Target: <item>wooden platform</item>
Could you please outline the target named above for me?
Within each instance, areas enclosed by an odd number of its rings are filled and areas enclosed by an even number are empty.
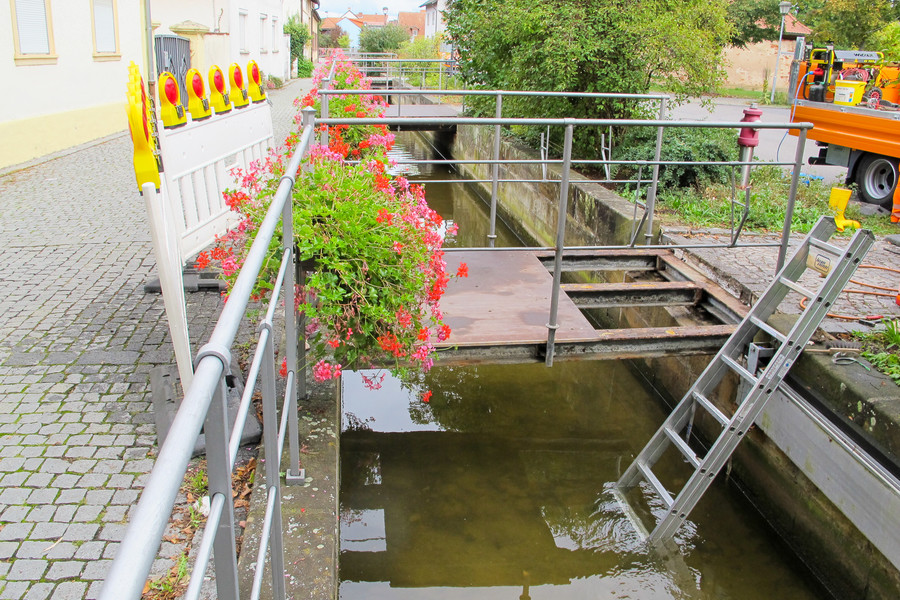
[[[467,263],[470,276],[451,281],[441,303],[446,322],[453,331],[451,342],[462,345],[475,344],[501,345],[505,344],[546,342],[552,284],[552,275],[533,253],[522,251],[480,250],[445,253],[448,272],[455,273],[460,263]],[[557,341],[591,340],[596,337],[595,329],[568,297],[561,293],[559,305]]]
[[[635,250],[572,252],[564,259],[563,270],[641,270],[662,273],[669,281],[579,285],[564,285],[559,301],[555,356],[561,359],[626,358],[672,354],[714,353],[722,345],[747,310],[743,305],[705,277],[664,250]],[[448,272],[455,273],[461,263],[467,263],[469,276],[451,281],[441,303],[445,323],[453,329],[450,339],[441,345],[442,362],[526,362],[540,360],[545,356],[552,286],[547,253],[503,249],[450,251],[445,254]],[[579,308],[626,306],[691,306],[703,307],[710,317],[704,324],[625,329],[595,329]]]

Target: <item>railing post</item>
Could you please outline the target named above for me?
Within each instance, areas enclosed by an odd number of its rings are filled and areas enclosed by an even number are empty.
[[[501,139],[501,125],[497,124],[494,129],[493,152],[492,177],[491,195],[490,216],[490,225],[488,237],[488,241],[489,247],[493,248],[497,237],[496,232],[496,223],[498,196],[500,147]],[[502,119],[502,95],[498,93],[496,96],[495,113],[495,119]]]
[[[270,490],[274,489],[274,504],[269,544],[272,585],[272,596],[274,600],[285,600],[284,565],[284,552],[281,507],[280,470],[281,458],[278,447],[279,432],[276,405],[274,344],[271,323],[264,323],[261,328],[268,326],[269,330],[265,345],[261,375],[262,396],[264,429],[264,449],[266,457],[265,473],[267,496]],[[292,312],[293,305],[285,289],[285,303]],[[292,269],[288,268],[286,272],[292,280]],[[289,354],[291,345],[289,337],[287,344]],[[266,540],[260,540],[260,545],[266,544]]]
[[[204,425],[207,461],[208,492],[211,500],[217,495],[222,495],[224,499],[221,517],[218,524],[213,547],[217,595],[218,600],[238,600],[239,595],[234,524],[233,497],[229,445],[229,433],[226,400],[227,395],[224,376],[219,379]],[[225,363],[225,372],[228,372],[229,365]],[[220,357],[223,361],[230,358]]]
[[[653,232],[653,219],[655,208],[655,202],[658,188],[659,168],[664,131],[664,127],[660,126],[657,131],[657,137],[654,158],[655,163],[652,170],[652,182],[648,192],[646,205],[647,221],[647,228],[645,234],[645,244],[648,245],[652,244]],[[660,98],[660,104],[659,121],[666,120],[666,98]]]
[[[299,431],[297,410],[299,400],[306,397],[304,388],[301,394],[300,377],[298,370],[298,355],[300,347],[305,347],[303,336],[299,329],[298,316],[295,309],[298,280],[298,258],[294,255],[292,197],[286,200],[282,218],[284,252],[291,252],[293,268],[288,268],[285,275],[284,291],[286,363],[286,370],[294,375],[295,392],[289,395],[284,410],[288,410],[288,437],[289,461],[285,481],[287,485],[296,485],[302,481],[299,462]],[[302,110],[301,128],[314,127],[315,113],[313,107],[307,107]],[[307,149],[298,147],[295,151],[305,153]],[[291,177],[296,178],[297,174],[289,173]],[[302,381],[305,387],[305,376]]]
[[[329,108],[328,104],[329,94],[320,94],[321,102],[321,118],[325,119],[329,118]],[[328,125],[324,125],[321,133],[320,140],[320,145],[327,147],[329,143]],[[322,89],[325,90],[329,89],[330,80],[327,77],[322,80]]]
[[[784,264],[788,250],[789,241],[791,232],[792,219],[799,182],[800,173],[807,136],[807,129],[800,129],[797,144],[789,194],[782,234],[782,240],[778,255],[775,273],[779,273]]]
[[[565,131],[564,148],[558,207],[558,219],[551,300],[549,321],[547,325],[548,331],[545,365],[552,368],[555,348],[555,339],[558,326],[558,312],[565,233],[567,218],[567,210],[569,190],[569,173],[571,166],[573,131],[573,125],[567,125]]]

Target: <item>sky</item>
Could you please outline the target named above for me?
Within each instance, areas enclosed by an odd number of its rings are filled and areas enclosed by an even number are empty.
[[[399,12],[417,12],[421,10],[420,5],[426,0],[321,0],[319,14],[324,17],[329,16],[339,16],[349,9],[356,13],[373,14],[382,14],[383,8],[388,7],[389,15],[395,16]]]

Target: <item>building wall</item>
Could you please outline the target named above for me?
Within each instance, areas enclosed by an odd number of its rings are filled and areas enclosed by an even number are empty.
[[[91,14],[87,2],[52,2],[49,16],[56,59],[45,64],[15,60],[11,2],[0,2],[0,78],[5,82],[4,93],[0,95],[0,155],[0,168],[7,167],[118,132],[126,129],[125,98],[129,64],[134,61],[144,69],[145,59],[141,2],[137,0],[117,0],[118,53],[95,58]]]
[[[771,90],[772,80],[774,74],[775,60],[778,49],[778,41],[767,41],[749,45],[744,48],[728,47],[725,51],[727,83],[727,87],[751,89],[762,91],[765,84],[767,90]],[[782,55],[779,62],[776,90],[781,91],[787,91],[791,63],[795,47],[795,40],[783,40],[781,45]]]

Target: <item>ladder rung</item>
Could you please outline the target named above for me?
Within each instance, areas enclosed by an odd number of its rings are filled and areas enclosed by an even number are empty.
[[[754,385],[759,380],[751,373],[732,358],[726,355],[722,355],[721,358],[726,364],[740,376],[746,380],[752,382]]]
[[[775,339],[776,339],[783,343],[786,339],[786,336],[766,323],[766,322],[754,316],[750,316],[750,321],[759,328]]]
[[[812,299],[817,297],[817,293],[811,291],[801,286],[795,282],[788,279],[784,277],[779,278],[780,283],[784,285],[794,291],[802,295],[807,298]]]
[[[670,494],[647,465],[642,462],[638,462],[638,467],[648,482],[653,486],[657,493],[663,499],[668,509],[673,505],[674,501]]]
[[[843,257],[846,252],[840,248],[822,240],[810,237],[810,245],[833,255],[838,258]]]
[[[664,430],[666,435],[692,465],[696,468],[698,468],[700,464],[700,460],[687,443],[676,431],[669,427],[665,427]]]
[[[723,427],[728,425],[730,423],[730,419],[723,413],[704,396],[694,391],[692,395],[695,401],[720,423]]]

